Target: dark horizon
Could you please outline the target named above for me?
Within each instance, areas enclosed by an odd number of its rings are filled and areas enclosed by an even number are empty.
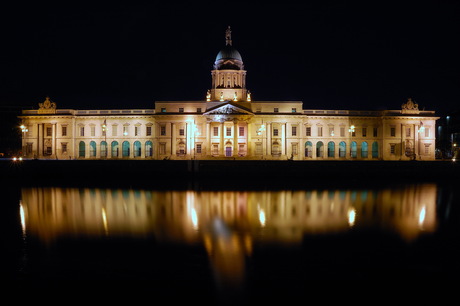
[[[11,3],[5,11],[1,21],[7,48],[2,49],[3,66],[1,79],[4,89],[0,94],[0,106],[36,107],[48,96],[61,108],[85,109],[130,108],[154,108],[154,101],[185,100],[204,100],[206,92],[211,86],[210,72],[216,56],[225,43],[225,29],[229,24],[232,28],[233,45],[241,53],[247,73],[247,88],[251,91],[254,101],[302,100],[306,109],[354,109],[371,110],[398,109],[411,97],[422,109],[435,110],[438,116],[458,110],[460,76],[459,61],[460,3],[452,1],[429,1],[422,3],[395,3],[349,4],[345,2],[331,2],[316,4],[263,4],[233,3],[234,7],[173,3],[134,5],[125,4],[77,6],[35,4],[26,8]]]

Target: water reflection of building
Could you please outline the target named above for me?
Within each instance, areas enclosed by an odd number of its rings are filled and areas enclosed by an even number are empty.
[[[189,242],[202,241],[205,234],[213,231],[214,236],[219,233],[216,220],[227,227],[230,232],[242,235],[250,235],[251,239],[272,242],[285,242],[299,243],[304,235],[319,233],[331,233],[345,231],[352,227],[362,228],[373,227],[396,230],[404,237],[413,238],[422,230],[429,231],[435,229],[436,219],[435,211],[436,193],[436,185],[412,185],[399,189],[369,190],[314,190],[310,191],[244,192],[221,191],[217,192],[122,190],[100,189],[32,188],[24,188],[22,194],[22,201],[27,229],[30,233],[46,240],[63,235],[154,235],[159,239]]]
[[[234,192],[230,191],[208,192],[89,189],[41,188],[26,188],[22,190],[21,217],[24,233],[28,237],[37,237],[48,244],[61,237],[106,237],[130,236],[137,238],[154,236],[157,241],[203,245],[207,251],[219,283],[232,286],[240,284],[244,279],[246,257],[251,256],[254,245],[272,244],[295,245],[301,243],[304,235],[327,234],[345,232],[351,229],[376,228],[398,233],[405,239],[410,241],[422,233],[434,231],[436,224],[436,185],[412,185],[399,189],[367,190],[338,190]]]

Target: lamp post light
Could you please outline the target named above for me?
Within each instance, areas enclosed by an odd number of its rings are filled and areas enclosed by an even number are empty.
[[[22,155],[24,156],[26,155],[25,148],[25,133],[29,132],[28,131],[27,127],[23,124],[20,127],[23,135],[22,136]]]

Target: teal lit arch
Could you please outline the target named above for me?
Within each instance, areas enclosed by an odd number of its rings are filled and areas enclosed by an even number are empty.
[[[96,157],[96,143],[95,141],[91,141],[89,144],[89,151],[90,157]]]
[[[102,141],[100,145],[100,152],[101,158],[106,158],[107,156],[107,143],[106,141]]]
[[[84,141],[80,141],[79,144],[79,157],[80,157],[84,158],[85,156],[85,152],[86,146],[85,148],[85,143]]]
[[[119,145],[118,141],[112,141],[111,146],[111,157],[119,157]]]
[[[335,157],[335,143],[331,141],[328,144],[328,150],[327,148],[328,153],[328,157],[331,158]]]
[[[357,144],[354,140],[351,144],[351,156],[352,158],[356,158],[357,156]]]
[[[322,141],[318,141],[316,145],[316,156],[319,157],[323,157],[323,143]]]
[[[346,143],[343,141],[342,140],[339,144],[339,157],[343,158],[346,157]]]
[[[139,141],[135,141],[133,146],[134,152],[134,157],[140,157],[141,155],[141,142]]]
[[[124,141],[122,144],[122,157],[129,157],[130,155],[130,145],[128,141]]]
[[[145,144],[145,156],[148,157],[152,157],[153,155],[153,145],[151,141],[147,141]]]
[[[361,157],[364,158],[368,158],[368,143],[366,142],[362,142],[361,147]]]
[[[312,147],[313,147],[311,142],[310,141],[306,141],[308,142],[305,142],[305,157],[307,157],[311,158],[312,156]]]

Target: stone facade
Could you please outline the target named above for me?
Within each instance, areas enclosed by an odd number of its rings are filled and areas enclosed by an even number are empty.
[[[203,101],[157,101],[153,109],[86,110],[60,109],[47,97],[37,110],[24,110],[20,117],[22,121],[24,157],[58,159],[262,159],[285,160],[435,160],[435,111],[419,111],[418,104],[410,99],[398,110],[372,111],[337,110],[321,110],[303,109],[303,101],[252,101],[250,90],[246,90],[246,74],[240,53],[232,46],[231,33],[229,28],[226,33],[226,45],[217,55],[212,72],[212,88],[207,91]]]

